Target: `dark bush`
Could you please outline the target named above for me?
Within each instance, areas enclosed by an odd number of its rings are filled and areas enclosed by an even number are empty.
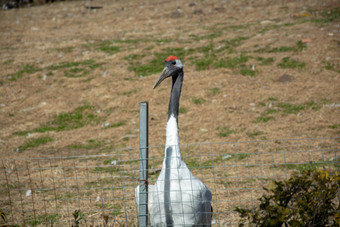
[[[245,226],[245,222],[250,226],[291,226],[295,227],[306,226],[340,226],[340,209],[339,205],[340,195],[340,177],[336,172],[331,176],[326,170],[311,170],[300,173],[294,173],[290,179],[282,181],[275,181],[270,184],[268,188],[264,188],[265,192],[263,196],[259,199],[260,205],[254,209],[242,208],[238,207],[234,210],[240,213],[241,219],[239,226]]]

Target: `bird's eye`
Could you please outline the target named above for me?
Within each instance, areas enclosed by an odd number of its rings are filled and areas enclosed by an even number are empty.
[[[175,65],[176,65],[176,61],[175,61],[170,64]]]

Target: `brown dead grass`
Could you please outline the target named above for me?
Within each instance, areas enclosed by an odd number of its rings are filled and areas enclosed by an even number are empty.
[[[166,122],[170,84],[168,80],[158,89],[153,91],[152,86],[159,74],[141,77],[129,70],[129,61],[124,58],[133,54],[147,54],[140,60],[139,65],[148,64],[155,54],[166,48],[198,48],[214,42],[216,49],[225,40],[248,36],[232,53],[221,52],[217,54],[218,58],[238,56],[242,52],[255,57],[274,58],[274,64],[263,66],[253,59],[248,62],[256,65],[257,75],[253,77],[243,76],[234,70],[210,67],[206,70],[198,71],[189,57],[178,56],[184,61],[185,78],[180,105],[188,110],[179,116],[179,130],[182,144],[259,140],[271,140],[292,138],[338,137],[340,132],[340,82],[339,19],[329,23],[300,22],[320,15],[311,13],[330,10],[340,6],[338,2],[330,0],[320,3],[313,1],[271,1],[267,0],[249,1],[229,1],[223,4],[218,1],[199,1],[194,5],[180,1],[115,1],[99,0],[90,4],[104,6],[98,11],[85,11],[84,2],[70,1],[0,12],[0,116],[0,154],[2,158],[23,158],[93,154],[109,154],[117,148],[138,147],[138,102],[148,101],[150,106],[149,139],[151,146],[163,144],[165,139],[164,127]],[[214,190],[216,198],[225,198],[216,201],[216,219],[223,225],[237,220],[233,213],[225,220],[223,210],[232,211],[232,207],[245,201],[254,200],[263,184],[259,178],[245,184],[244,188],[256,188],[249,191],[226,185],[216,179],[225,180],[225,172],[238,183],[240,176],[278,176],[289,173],[277,168],[273,171],[272,165],[288,162],[280,153],[275,158],[273,154],[253,155],[242,161],[247,165],[259,165],[267,162],[271,165],[249,172],[249,168],[236,168],[240,163],[228,166],[215,166],[214,172],[208,171],[203,175],[200,170],[193,170],[198,177],[205,178],[208,185]],[[99,121],[73,130],[64,131],[34,132],[27,136],[17,136],[15,132],[33,130],[52,120],[56,114],[71,112],[85,103],[94,106]],[[91,59],[102,65],[90,71],[86,76],[78,78],[65,77],[64,70],[55,70],[51,76],[47,67],[64,62],[79,62]],[[306,38],[312,39],[303,52],[256,53],[254,50],[267,47],[294,46],[297,41]],[[136,163],[129,167],[133,174],[129,175],[131,184],[116,186],[127,190],[129,205],[126,215],[135,217],[134,205],[131,199],[137,173],[132,172],[138,168]],[[136,43],[115,43],[121,48],[117,53],[110,55],[96,49],[102,41],[123,40],[140,40]],[[78,207],[93,208],[88,203],[78,204],[64,201],[64,204],[57,205],[62,220],[70,220],[70,214]],[[307,108],[294,114],[286,114],[275,105],[282,102],[298,105],[314,102],[316,108]],[[307,63],[304,69],[281,69],[277,64],[287,56]],[[42,136],[50,136],[54,141],[21,152],[20,147],[29,141]],[[43,69],[31,74],[25,73],[15,81],[8,80],[8,75],[18,72],[27,64]],[[60,171],[59,164],[52,168],[45,162],[44,178],[50,178],[54,174],[64,174],[65,178],[71,179],[73,172],[67,173],[50,171]],[[279,111],[271,115],[275,118],[267,122],[254,121],[269,108]],[[317,161],[321,159],[320,153],[312,157],[302,153],[291,162]],[[220,137],[218,128],[231,128],[236,132],[226,137]],[[112,123],[125,122],[122,126],[103,129],[102,124],[106,122]],[[103,198],[122,198],[121,190],[117,194],[103,193]],[[105,157],[85,162],[100,167]],[[278,80],[285,74],[292,75],[292,81],[282,83]],[[90,140],[100,141],[99,147],[86,147]],[[206,100],[201,104],[193,104],[193,97]],[[202,37],[217,32],[221,33],[211,39]],[[189,155],[200,155],[205,149],[198,149]],[[38,171],[29,176],[39,182]],[[94,212],[91,217],[95,219],[100,218],[101,212]],[[325,61],[334,66],[332,70],[325,69]],[[216,146],[214,156],[225,150]],[[210,88],[218,88],[220,93],[212,94]],[[322,158],[328,159],[336,154],[330,152]],[[38,203],[34,209],[43,209],[45,205]],[[196,53],[191,56],[205,57],[205,53]],[[69,146],[83,144],[80,150]],[[162,149],[158,149],[157,157],[162,158]],[[46,183],[44,187],[53,189],[51,182]],[[123,223],[125,218],[116,220],[115,224]],[[15,168],[5,162],[5,169]],[[212,158],[203,156],[201,163]],[[89,192],[80,195],[96,197]],[[68,160],[60,166],[72,165]],[[225,195],[227,187],[231,188],[229,194]],[[12,199],[20,199],[18,192]],[[267,100],[277,96],[277,101]],[[87,176],[83,171],[78,177]],[[85,183],[74,188],[86,187]],[[130,156],[138,160],[138,154]],[[155,170],[161,165],[158,160]],[[249,148],[241,147],[240,152]],[[195,35],[203,38],[195,40]],[[163,59],[159,59],[159,64],[163,64]],[[20,215],[16,220],[21,223]],[[230,153],[237,151],[231,148]]]

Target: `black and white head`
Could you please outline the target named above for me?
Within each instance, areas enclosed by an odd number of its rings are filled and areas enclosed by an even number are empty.
[[[182,63],[177,56],[170,56],[165,59],[165,66],[159,78],[156,82],[153,88],[155,88],[165,79],[169,77],[177,77],[179,73],[182,73],[183,71],[183,67]]]

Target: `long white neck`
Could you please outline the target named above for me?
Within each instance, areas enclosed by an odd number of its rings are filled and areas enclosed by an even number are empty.
[[[166,130],[166,135],[165,156],[165,160],[169,167],[170,161],[171,163],[172,168],[179,165],[181,160],[181,154],[179,144],[178,126],[177,121],[177,120],[174,116],[170,116],[167,123]]]

